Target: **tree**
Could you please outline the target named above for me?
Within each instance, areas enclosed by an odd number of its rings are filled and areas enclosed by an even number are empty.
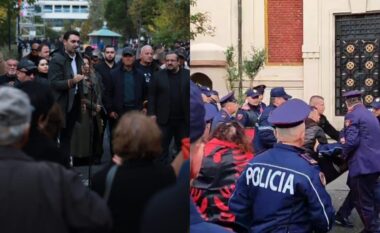
[[[9,49],[10,51],[11,49],[11,45],[12,41],[15,41],[15,34],[16,33],[12,32],[12,28],[15,28],[16,18],[20,8],[18,0],[1,0],[0,3],[1,14],[3,15],[6,8],[6,22],[3,17],[0,20],[0,31],[2,32],[0,38],[0,45],[6,41],[8,41]],[[36,0],[26,0],[25,2],[29,4],[33,4]]]
[[[263,65],[265,60],[266,54],[264,48],[263,50],[259,50],[253,47],[252,48],[252,52],[249,56],[249,57],[244,59],[243,64],[243,69],[245,74],[249,77],[250,81],[250,89],[253,85],[253,82],[258,72]]]
[[[128,12],[128,10],[133,0],[108,0],[105,5],[105,12],[104,16],[107,21],[110,28],[114,30],[119,32],[127,38],[136,38],[137,36],[136,30],[136,26],[134,25],[131,17]]]
[[[208,12],[196,12],[190,16],[190,25],[191,23],[190,32],[190,39],[193,40],[199,35],[207,35],[214,36],[215,29],[216,28],[212,26],[210,22],[210,18]],[[194,7],[196,4],[196,0],[190,0],[190,5]]]

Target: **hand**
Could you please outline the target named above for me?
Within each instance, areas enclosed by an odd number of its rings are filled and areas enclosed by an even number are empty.
[[[341,144],[345,144],[345,138],[343,136],[341,139],[340,137],[340,142]]]
[[[319,142],[317,139],[313,148],[316,153],[319,145]]]
[[[121,165],[123,164],[123,159],[119,156],[116,154],[112,157],[112,160],[115,164],[120,166]]]
[[[109,114],[110,118],[115,119],[119,118],[118,117],[118,114],[116,112],[112,112]]]
[[[76,84],[83,80],[85,76],[83,75],[78,74],[76,75],[75,75],[73,79],[75,84]]]

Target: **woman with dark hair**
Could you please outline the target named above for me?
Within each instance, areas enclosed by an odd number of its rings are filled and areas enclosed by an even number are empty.
[[[213,132],[210,136],[210,139],[205,146],[205,155],[202,161],[201,168],[198,176],[191,185],[191,194],[198,207],[204,219],[211,222],[230,228],[237,232],[241,232],[242,228],[235,222],[235,217],[233,213],[229,211],[228,202],[235,189],[235,184],[240,175],[243,171],[248,163],[253,157],[251,146],[248,137],[245,135],[244,128],[236,121],[229,122],[220,124]]]
[[[62,124],[62,117],[56,117],[61,113],[56,110],[58,106],[54,101],[53,93],[48,86],[37,82],[29,81],[21,84],[19,88],[26,93],[29,97],[34,110],[33,110],[28,142],[23,149],[25,153],[37,160],[51,161],[69,167],[69,163],[61,153],[57,145],[57,135],[53,135],[48,132],[50,128],[60,128]],[[55,115],[56,121],[52,124],[51,118]]]
[[[103,150],[102,144],[103,139],[102,135],[103,129],[103,122],[101,117],[102,111],[102,83],[98,74],[94,71],[91,60],[88,56],[84,56],[83,59],[82,73],[85,77],[82,87],[83,89],[83,96],[81,96],[81,114],[80,121],[75,126],[71,143],[71,153],[74,158],[74,165],[79,165],[90,162],[90,157],[97,164],[99,164]]]
[[[100,195],[105,197],[107,201],[113,217],[114,226],[113,233],[130,232],[139,233],[141,220],[145,206],[150,198],[159,191],[175,183],[176,179],[174,171],[172,167],[168,165],[163,165],[159,163],[155,163],[155,159],[161,154],[161,135],[159,127],[147,116],[142,113],[134,112],[130,112],[122,116],[114,132],[113,143],[114,151],[121,162],[120,166],[111,164],[94,176],[92,185],[92,189]],[[114,174],[113,179],[109,179],[112,173]]]
[[[37,82],[47,85],[49,84],[48,79],[48,68],[49,68],[48,64],[48,60],[44,58],[39,58],[39,59],[37,63],[37,72],[35,80]]]

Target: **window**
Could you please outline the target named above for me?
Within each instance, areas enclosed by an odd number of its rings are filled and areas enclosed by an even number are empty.
[[[70,13],[70,6],[66,5],[64,6],[63,7],[63,12],[68,13]]]
[[[55,13],[59,13],[63,12],[62,9],[62,5],[56,5],[54,11]]]
[[[52,13],[53,12],[52,7],[52,5],[44,5],[43,8],[42,12],[45,13]]]
[[[86,6],[81,6],[80,11],[82,13],[88,13],[88,7]]]
[[[79,6],[72,6],[72,12],[75,13],[79,13],[79,9],[80,11]]]

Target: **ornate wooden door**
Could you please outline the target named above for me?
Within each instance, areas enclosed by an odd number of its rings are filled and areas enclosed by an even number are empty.
[[[366,106],[369,106],[375,98],[379,97],[379,74],[380,18],[380,14],[371,14],[367,15],[336,16],[336,55],[335,102],[335,111],[336,115],[341,116],[347,112],[342,94],[347,91],[354,90],[361,90],[363,93],[363,101]]]

